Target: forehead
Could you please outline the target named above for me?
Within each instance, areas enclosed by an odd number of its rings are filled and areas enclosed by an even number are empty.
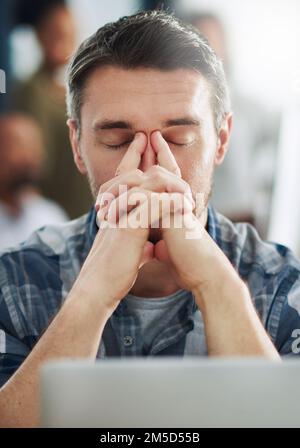
[[[146,124],[159,127],[160,123],[172,118],[176,119],[180,116],[190,116],[201,121],[210,110],[210,96],[208,84],[204,77],[200,74],[190,70],[182,69],[167,71],[143,68],[126,70],[118,67],[104,67],[94,70],[86,82],[83,98],[83,103],[81,113],[82,121],[86,120],[113,119],[125,119],[132,122],[138,128],[144,128]]]

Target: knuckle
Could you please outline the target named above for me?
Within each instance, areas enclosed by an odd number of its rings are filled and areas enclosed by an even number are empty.
[[[141,189],[139,187],[135,186],[131,188],[129,194],[140,192]]]
[[[148,170],[147,175],[150,179],[155,180],[157,180],[162,179],[163,175],[164,174],[162,169],[160,168],[162,167],[154,166]]]
[[[159,165],[157,165],[159,170],[159,172],[166,174],[169,174],[170,172],[168,169],[163,166]]]
[[[190,185],[185,181],[183,179],[182,181],[184,189],[184,191],[186,194],[190,194],[191,196],[192,192]]]
[[[134,173],[138,178],[142,178],[144,176],[144,172],[141,170],[137,168],[134,172]]]
[[[148,173],[154,174],[162,172],[161,171],[161,167],[158,165],[153,165],[148,169]]]
[[[99,195],[102,195],[104,193],[105,189],[105,184],[102,184],[100,187],[99,191]]]
[[[171,169],[171,172],[178,175],[180,172],[179,168],[175,166],[174,165]]]

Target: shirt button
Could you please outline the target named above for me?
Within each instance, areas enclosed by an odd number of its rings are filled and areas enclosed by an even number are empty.
[[[132,345],[134,341],[134,338],[128,335],[129,336],[124,336],[123,340],[124,346],[128,347]]]

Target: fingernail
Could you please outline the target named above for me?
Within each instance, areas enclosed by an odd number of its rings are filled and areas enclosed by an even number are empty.
[[[146,137],[146,136],[142,131],[138,131],[135,135],[134,139],[136,140],[137,139],[143,139],[141,138],[145,139]]]
[[[98,210],[104,209],[102,208],[105,206],[106,202],[105,199],[103,202],[102,197],[101,195],[99,198],[98,196],[98,206],[99,206]]]
[[[106,213],[107,215],[108,206],[106,205],[101,208],[100,209],[98,213],[99,219],[101,220],[105,219]]]
[[[155,135],[154,136],[154,137],[158,136],[158,138],[161,138],[161,134],[159,130],[156,130],[152,132],[151,136]]]

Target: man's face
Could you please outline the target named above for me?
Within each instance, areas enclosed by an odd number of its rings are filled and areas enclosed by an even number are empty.
[[[0,120],[0,137],[1,159],[0,172],[1,184],[12,192],[17,191],[21,187],[25,185],[35,184],[40,178],[42,170],[42,166],[44,159],[44,150],[40,132],[35,122],[29,118],[21,115],[14,115],[5,117]]]
[[[37,29],[37,34],[43,50],[47,65],[54,69],[62,66],[66,64],[76,45],[76,27],[74,19],[69,9],[65,7],[59,6],[51,10],[51,11],[44,20],[42,20]]]
[[[209,90],[206,80],[198,73],[184,69],[169,71],[142,68],[129,70],[116,67],[104,67],[95,70],[87,80],[81,112],[81,133],[78,145],[74,144],[75,130],[70,123],[75,158],[80,171],[88,175],[93,195],[96,199],[100,186],[114,176],[116,169],[127,150],[136,133],[142,131],[148,136],[148,145],[145,151],[139,168],[145,171],[152,165],[157,163],[153,149],[150,143],[150,135],[155,130],[160,130],[162,135],[169,145],[181,170],[182,177],[191,187],[193,194],[204,193],[207,201],[211,188],[214,164],[220,163],[224,154],[219,154],[219,138],[215,129]]]

